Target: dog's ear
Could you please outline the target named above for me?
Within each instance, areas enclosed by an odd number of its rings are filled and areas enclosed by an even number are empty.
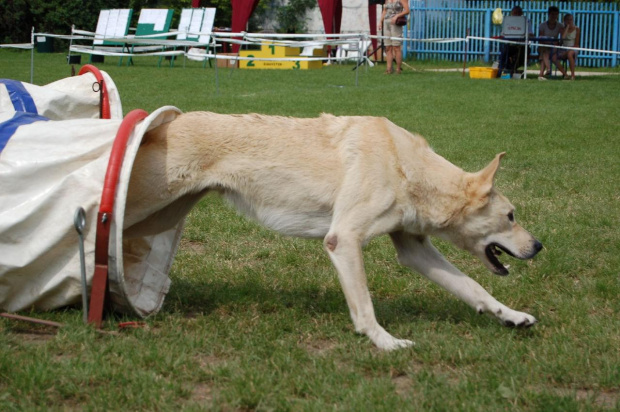
[[[481,191],[486,194],[490,193],[490,192],[493,187],[495,174],[496,174],[499,168],[500,162],[506,153],[502,152],[495,156],[495,158],[483,169],[477,173]]]
[[[506,153],[502,152],[497,155],[486,167],[478,172],[471,175],[467,189],[467,193],[471,203],[485,204],[493,188],[495,175],[499,169],[500,161]]]

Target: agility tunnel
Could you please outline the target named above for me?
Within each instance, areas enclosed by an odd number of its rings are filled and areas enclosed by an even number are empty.
[[[153,236],[125,239],[123,233],[126,199],[133,163],[145,132],[173,120],[181,111],[168,105],[149,114],[142,110],[133,110],[123,120],[120,96],[110,76],[91,65],[85,65],[78,75],[43,86],[37,86],[12,80],[0,80],[0,308],[10,312],[26,310],[49,310],[81,303],[84,289],[91,293],[89,321],[100,324],[104,301],[115,311],[145,317],[159,311],[170,286],[169,272],[180,241],[183,222],[170,230]],[[76,229],[80,208],[84,211],[82,218],[83,264],[80,257],[80,238]],[[83,287],[83,276],[87,285]]]

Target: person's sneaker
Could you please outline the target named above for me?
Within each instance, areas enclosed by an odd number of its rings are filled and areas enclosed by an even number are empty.
[[[546,77],[540,76],[538,78],[539,81],[545,81],[548,79],[544,78]]]

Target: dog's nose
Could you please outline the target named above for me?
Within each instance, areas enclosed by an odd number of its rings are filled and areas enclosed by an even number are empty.
[[[538,253],[543,247],[542,243],[537,240],[536,240],[534,244],[534,248],[536,253]]]

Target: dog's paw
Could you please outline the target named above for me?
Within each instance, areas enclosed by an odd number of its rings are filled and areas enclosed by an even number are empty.
[[[394,339],[393,343],[390,347],[383,349],[388,351],[398,349],[415,346],[415,342],[405,339]]]
[[[410,347],[416,344],[412,341],[404,339],[399,339],[392,337],[392,339],[388,342],[375,343],[378,348],[382,350],[389,351],[395,350],[403,348]]]
[[[500,319],[504,326],[515,328],[528,328],[532,326],[538,322],[536,318],[526,313],[516,311],[512,311],[500,317]]]
[[[394,337],[384,330],[382,329],[374,334],[367,334],[370,338],[377,347],[382,350],[389,351],[408,347],[416,345],[415,343],[409,340],[403,339],[398,339]]]

